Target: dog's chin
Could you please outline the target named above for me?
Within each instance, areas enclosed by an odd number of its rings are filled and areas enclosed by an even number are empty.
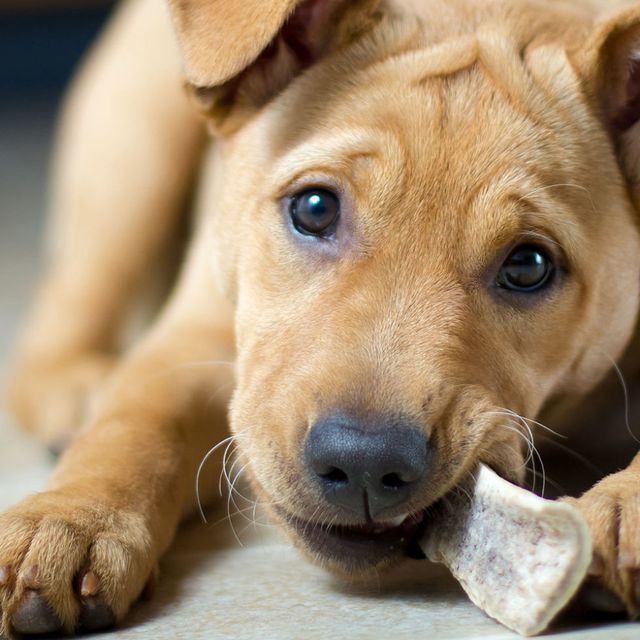
[[[325,526],[300,519],[279,509],[279,517],[299,548],[315,562],[336,573],[356,577],[369,571],[392,565],[406,557],[420,557],[420,551],[417,543],[425,528],[425,515],[423,511],[397,518],[390,522],[375,522],[352,526],[341,525]]]

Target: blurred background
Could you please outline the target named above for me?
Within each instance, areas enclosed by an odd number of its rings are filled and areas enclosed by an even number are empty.
[[[113,4],[110,0],[0,0],[0,373],[6,364],[7,356],[19,319],[23,316],[35,278],[41,266],[42,227],[45,219],[48,160],[56,115],[65,86],[83,54],[108,16]]]

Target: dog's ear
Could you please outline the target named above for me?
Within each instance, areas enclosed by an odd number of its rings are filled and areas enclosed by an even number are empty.
[[[590,37],[577,55],[577,62],[580,73],[586,79],[588,92],[595,100],[601,119],[613,139],[623,169],[636,193],[640,187],[640,7],[636,6],[600,19]]]
[[[188,86],[199,108],[204,111],[213,129],[218,131],[236,128],[244,119],[280,91],[299,73],[324,55],[360,33],[375,20],[375,10],[380,0],[168,0],[183,56]]]

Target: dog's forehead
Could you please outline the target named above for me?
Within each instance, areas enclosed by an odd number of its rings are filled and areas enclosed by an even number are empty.
[[[379,230],[400,227],[433,232],[437,227],[439,247],[458,241],[462,235],[475,237],[478,245],[500,243],[525,226],[541,231],[555,223],[543,214],[560,208],[563,195],[580,202],[579,210],[592,209],[588,194],[566,185],[580,179],[571,155],[569,133],[564,137],[474,60],[474,42],[463,38],[452,46],[470,52],[467,64],[448,74],[433,74],[433,51],[418,51],[392,59],[351,79],[349,90],[337,91],[320,116],[315,116],[315,130],[276,161],[274,174],[279,184],[296,175],[322,173],[328,168],[348,181],[360,202],[356,214],[371,239]]]

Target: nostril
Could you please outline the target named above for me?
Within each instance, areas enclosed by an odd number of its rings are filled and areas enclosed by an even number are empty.
[[[319,474],[318,473],[319,477],[333,484],[348,484],[348,477],[346,473],[337,467],[332,467],[328,472]]]
[[[345,508],[362,516],[374,518],[380,513],[409,500],[423,485],[431,456],[427,438],[419,426],[399,418],[381,418],[364,421],[341,414],[332,414],[316,421],[311,427],[304,442],[304,455],[306,470],[315,488],[326,502]],[[363,500],[365,493],[369,501]]]
[[[395,473],[390,473],[383,476],[381,480],[383,487],[393,489],[398,489],[404,486],[408,483],[401,478],[399,474]]]

